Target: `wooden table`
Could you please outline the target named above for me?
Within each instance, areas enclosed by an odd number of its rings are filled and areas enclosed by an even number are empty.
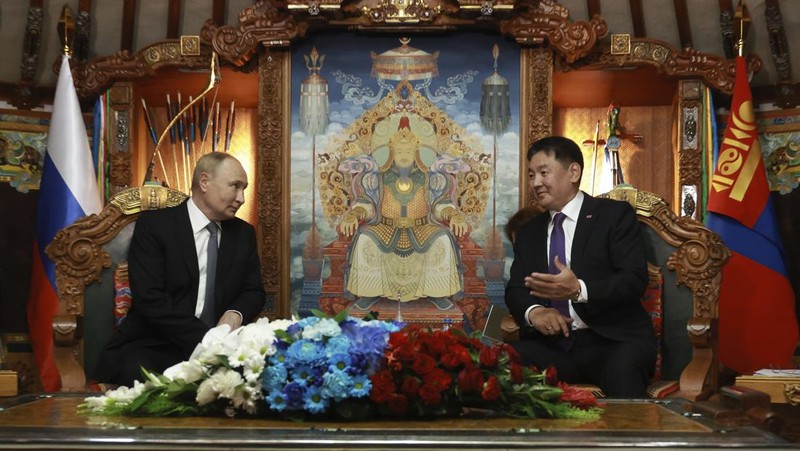
[[[64,395],[43,396],[25,395],[0,401],[0,449],[56,448],[95,449],[331,449],[524,449],[549,447],[568,448],[602,447],[606,449],[639,446],[658,447],[662,449],[692,447],[741,447],[780,448],[790,446],[780,438],[752,427],[722,428],[703,416],[689,413],[683,400],[660,402],[648,400],[608,401],[600,419],[590,421],[498,418],[474,414],[454,419],[351,422],[297,422],[263,419],[205,417],[161,418],[106,417],[77,415],[76,408],[86,396]]]

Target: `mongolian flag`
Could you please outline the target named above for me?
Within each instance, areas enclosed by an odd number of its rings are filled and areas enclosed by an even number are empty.
[[[47,146],[39,194],[37,217],[35,230],[30,292],[28,302],[28,318],[30,337],[43,388],[48,391],[57,391],[62,383],[53,358],[53,338],[52,319],[59,311],[59,302],[56,294],[55,267],[44,251],[58,231],[84,216],[100,212],[101,204],[86,129],[81,112],[68,60],[65,55],[58,79],[47,141]]]
[[[708,226],[719,234],[732,253],[731,259],[723,269],[719,306],[719,354],[721,363],[742,374],[749,374],[758,369],[788,367],[798,340],[798,326],[795,311],[795,298],[789,279],[780,236],[767,182],[744,59],[738,56],[734,93],[729,117],[711,183],[708,199]]]

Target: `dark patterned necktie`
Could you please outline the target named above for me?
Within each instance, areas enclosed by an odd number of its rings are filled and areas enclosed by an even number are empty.
[[[207,326],[214,327],[216,318],[214,305],[215,303],[215,285],[218,249],[217,235],[218,231],[218,227],[216,223],[210,222],[206,227],[210,234],[207,249],[206,286],[205,300],[202,312],[200,318]]]
[[[550,274],[558,274],[560,271],[555,264],[555,257],[558,256],[559,261],[566,266],[565,236],[563,227],[563,223],[566,217],[563,213],[559,212],[553,218],[554,225],[551,234],[549,256],[549,270]],[[564,316],[568,318],[571,316],[569,310],[569,301],[551,301],[551,307],[555,308]]]

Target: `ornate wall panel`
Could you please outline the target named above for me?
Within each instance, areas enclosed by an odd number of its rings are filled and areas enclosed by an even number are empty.
[[[272,318],[287,317],[289,313],[289,191],[288,175],[290,160],[288,129],[290,118],[290,72],[291,56],[289,51],[272,49],[262,52],[259,58],[259,97],[257,185],[259,253],[261,258],[262,279],[267,295],[267,301],[263,313]]]

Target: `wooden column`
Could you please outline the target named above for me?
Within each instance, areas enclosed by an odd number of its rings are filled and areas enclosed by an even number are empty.
[[[526,155],[530,144],[539,139],[552,134],[553,126],[553,66],[554,58],[552,50],[546,47],[537,47],[533,48],[523,48],[521,52],[520,105],[521,127],[524,127],[520,137],[520,165],[519,178],[520,208],[530,204],[527,176],[527,162]]]
[[[120,191],[133,186],[132,177],[131,128],[133,113],[133,94],[131,82],[119,82],[112,86],[107,92],[110,109],[107,121],[107,125],[111,139],[109,143],[111,193],[113,195]]]
[[[675,195],[671,202],[674,210],[678,216],[688,216],[702,221],[700,209],[705,197],[702,187],[702,141],[703,85],[700,80],[680,80],[678,90],[678,133],[676,146],[678,154],[675,159],[676,183],[677,187],[674,191]]]
[[[259,94],[257,160],[256,164],[257,172],[258,232],[262,279],[267,295],[267,301],[263,311],[269,318],[288,318],[290,314],[290,239],[290,209],[289,175],[290,167],[290,138],[289,134],[291,117],[291,98],[290,85],[291,55],[288,49],[280,50],[267,48],[259,54]]]

